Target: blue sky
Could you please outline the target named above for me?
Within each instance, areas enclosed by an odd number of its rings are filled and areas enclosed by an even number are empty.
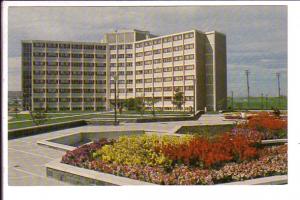
[[[215,30],[225,33],[227,38],[228,95],[232,90],[235,96],[246,96],[246,86],[245,69],[250,70],[250,96],[257,96],[263,93],[272,96],[277,95],[277,85],[276,72],[281,72],[281,93],[287,95],[287,6],[182,6],[176,7],[10,7],[8,11],[8,54],[9,58],[8,75],[8,90],[21,90],[21,69],[20,65],[21,45],[21,40],[63,40],[86,41],[100,41],[105,32],[117,29],[134,29],[147,30],[157,35],[161,35],[195,29],[205,32]]]

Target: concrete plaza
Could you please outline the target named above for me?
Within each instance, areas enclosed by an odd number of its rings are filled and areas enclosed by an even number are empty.
[[[211,124],[228,124],[228,121],[223,121],[224,117],[220,114],[216,115],[202,115],[199,120],[193,121],[165,122],[141,123],[125,123],[118,126],[85,126],[57,131],[10,140],[8,142],[8,184],[12,186],[37,186],[60,185],[70,185],[67,183],[58,181],[46,177],[46,170],[44,166],[47,163],[55,159],[62,158],[60,157],[66,152],[38,145],[37,141],[54,137],[66,135],[75,132],[91,132],[114,131],[137,130],[144,130],[147,132],[154,132],[158,134],[170,134],[174,133],[182,126],[204,125]]]

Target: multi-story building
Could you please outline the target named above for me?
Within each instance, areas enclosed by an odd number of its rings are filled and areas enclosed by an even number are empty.
[[[173,105],[172,100],[176,92],[182,92],[184,97],[183,110],[203,110],[206,106],[207,110],[216,110],[225,108],[227,95],[226,35],[216,32],[202,32],[194,30],[162,36],[155,36],[146,31],[132,30],[124,30],[105,34],[105,39],[98,43],[84,42],[50,41],[22,41],[22,72],[23,104],[25,109],[32,109],[43,108],[59,110],[110,110],[115,98],[115,92],[119,102],[131,98],[156,99],[155,108],[163,110],[176,110],[176,106]]]

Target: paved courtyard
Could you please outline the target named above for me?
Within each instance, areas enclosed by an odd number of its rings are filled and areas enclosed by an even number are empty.
[[[8,184],[11,185],[41,186],[54,185],[69,185],[69,184],[46,177],[46,170],[44,165],[52,160],[60,158],[65,152],[63,151],[57,150],[43,146],[38,145],[37,141],[54,137],[61,136],[75,132],[90,132],[113,131],[136,130],[144,130],[150,132],[155,132],[159,134],[173,133],[184,125],[188,126],[206,124],[224,124],[229,122],[227,121],[223,121],[223,115],[202,115],[199,120],[193,121],[167,122],[139,123],[131,123],[121,124],[118,126],[85,126],[57,131],[11,140],[8,141]]]

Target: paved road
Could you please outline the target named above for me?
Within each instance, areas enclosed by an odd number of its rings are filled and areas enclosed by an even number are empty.
[[[214,123],[229,123],[222,121],[222,115],[203,115],[199,120],[193,121],[169,122],[138,123],[131,123],[121,124],[118,126],[86,126],[68,129],[47,133],[11,140],[8,141],[8,185],[29,185],[33,186],[37,185],[41,185],[45,186],[50,185],[69,185],[66,183],[57,181],[46,177],[46,171],[44,165],[54,159],[60,158],[65,152],[37,145],[37,141],[76,132],[99,132],[103,131],[138,130],[142,130],[154,132],[159,134],[174,133],[180,126],[185,125],[216,124]]]

